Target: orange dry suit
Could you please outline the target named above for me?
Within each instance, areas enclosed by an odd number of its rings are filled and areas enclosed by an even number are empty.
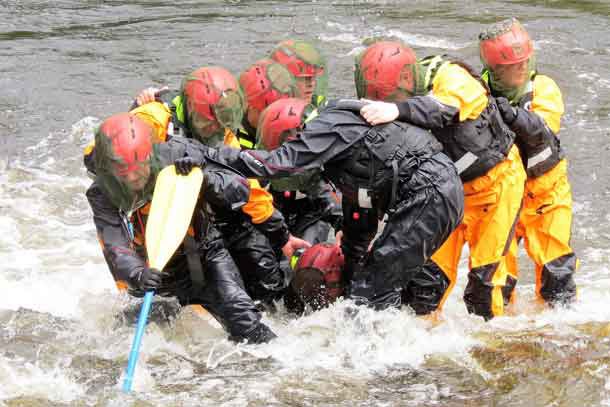
[[[568,303],[576,299],[576,287],[573,276],[579,262],[570,246],[572,215],[572,201],[571,188],[567,175],[567,163],[557,135],[560,129],[560,120],[564,110],[564,106],[561,93],[556,83],[549,77],[532,72],[524,92],[515,100],[509,100],[515,108],[516,116],[509,126],[517,135],[516,141],[521,153],[528,177],[525,188],[522,210],[508,257],[508,273],[518,278],[517,250],[519,241],[523,238],[526,251],[535,264],[536,282],[536,293],[539,298],[549,303]],[[483,78],[489,81],[489,71],[484,71]],[[504,96],[492,88],[492,92],[496,97]]]
[[[414,310],[418,313],[425,313],[441,307],[456,282],[458,264],[464,243],[468,242],[470,250],[468,282],[464,294],[464,298],[468,311],[488,319],[502,314],[517,281],[507,274],[505,258],[518,216],[526,176],[521,161],[518,149],[513,145],[515,135],[503,122],[494,99],[489,95],[486,87],[469,67],[461,63],[448,61],[440,57],[430,57],[418,62],[420,68],[425,70],[425,95],[415,96],[397,104],[400,113],[399,118],[431,131],[443,145],[444,151],[453,161],[464,184],[465,202],[465,211],[462,223],[433,255],[431,260],[413,280],[421,287],[428,281],[429,290],[413,290],[407,285],[403,295],[422,297],[421,303],[428,303],[427,309]],[[430,270],[441,268],[447,281],[435,281],[432,276],[439,274]]]

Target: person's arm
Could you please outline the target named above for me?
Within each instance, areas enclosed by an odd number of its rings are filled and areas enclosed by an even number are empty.
[[[349,147],[353,144],[354,140],[345,139],[339,134],[334,131],[316,132],[306,130],[298,134],[296,139],[286,142],[278,148],[269,152],[262,150],[254,150],[238,151],[231,148],[209,149],[207,154],[210,160],[220,162],[233,168],[248,177],[259,178],[278,178],[287,177],[310,170],[321,170],[325,164],[343,155]]]
[[[263,188],[257,180],[253,179],[248,179],[250,186],[250,194],[248,202],[242,209],[243,212],[250,216],[253,224],[257,229],[267,236],[275,249],[278,250],[285,245],[289,238],[289,232],[283,216],[274,206],[272,194]]]
[[[159,95],[168,91],[169,91],[168,86],[164,86],[160,88],[151,87],[146,88],[140,91],[133,101],[131,106],[129,110],[132,110],[138,107],[146,104],[151,102],[158,101]]]
[[[449,64],[445,67],[441,68],[434,78],[432,90],[428,95],[412,97],[403,102],[396,103],[374,102],[368,104],[361,109],[362,116],[370,123],[375,125],[396,120],[408,122],[422,128],[432,130],[439,129],[471,119],[476,119],[487,106],[488,102],[487,92],[481,83],[473,77],[463,68],[454,64]]]
[[[217,168],[211,171],[210,167],[214,168],[216,164],[212,163],[208,166],[204,166],[204,170],[206,181],[204,187],[204,199],[214,207],[226,210],[239,211],[243,211],[250,201],[249,197],[253,191],[250,187],[252,180],[248,180],[233,172],[228,170]],[[272,244],[274,249],[279,250],[281,249],[284,254],[289,257],[295,249],[311,246],[307,242],[290,235],[283,217],[280,212],[272,208],[271,214],[264,219],[266,220],[254,225],[267,236]]]
[[[322,219],[327,222],[332,226],[336,233],[342,229],[343,219],[343,213],[340,199],[328,183],[321,181],[320,189],[317,195],[317,201],[320,205],[322,210]]]
[[[551,136],[556,136],[560,129],[560,121],[564,111],[564,106],[561,93],[555,82],[551,79],[545,76],[539,75],[534,80],[533,98],[529,109],[521,107],[510,107],[507,100],[502,98],[498,98],[498,105],[504,120],[509,127],[521,138],[525,138],[529,144],[540,144]]]
[[[208,203],[213,207],[231,211],[240,211],[248,203],[250,192],[250,187],[247,179],[232,171],[212,166],[203,167],[204,175],[204,181],[202,189],[202,194],[204,201]]]
[[[161,282],[161,273],[150,270],[146,265],[146,261],[134,249],[127,230],[118,211],[106,197],[95,181],[87,191],[86,195],[93,212],[93,217],[98,237],[106,262],[117,285],[120,289],[129,287],[138,290],[152,289]]]

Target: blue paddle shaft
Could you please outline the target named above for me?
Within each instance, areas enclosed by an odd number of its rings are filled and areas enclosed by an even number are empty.
[[[127,393],[131,391],[132,383],[135,370],[139,354],[140,347],[154,295],[154,291],[147,291],[145,294],[144,299],[138,320],[137,327],[130,353],[128,363],[126,374],[123,384],[123,392]]]

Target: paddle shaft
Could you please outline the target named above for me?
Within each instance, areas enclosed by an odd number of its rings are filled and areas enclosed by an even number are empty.
[[[145,294],[138,320],[136,331],[130,352],[126,374],[123,384],[123,392],[127,393],[131,391],[134,373],[139,355],[139,351],[142,339],[145,329],[152,302],[154,295],[154,291],[147,291]]]

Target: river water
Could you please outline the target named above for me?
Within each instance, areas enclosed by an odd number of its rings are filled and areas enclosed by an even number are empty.
[[[1,0],[0,15],[0,406],[219,406],[317,405],[352,406],[435,405],[439,406],[488,405],[561,406],[610,405],[610,228],[609,154],[610,119],[610,1],[549,0],[545,1],[334,1],[330,2],[150,0],[117,1],[79,0]],[[563,91],[566,107],[561,137],[568,154],[574,197],[573,245],[582,262],[578,275],[579,301],[570,309],[543,310],[534,305],[532,265],[524,258],[515,314],[486,323],[466,313],[462,300],[465,264],[461,265],[460,280],[444,311],[445,322],[437,325],[416,318],[407,310],[376,313],[364,309],[355,314],[345,302],[296,320],[281,312],[264,318],[281,337],[267,346],[235,346],[213,324],[187,309],[170,322],[160,314],[146,331],[132,395],[121,394],[120,385],[134,329],[122,312],[135,306],[117,293],[98,246],[89,208],[83,193],[90,183],[82,166],[81,152],[101,118],[126,109],[139,89],[152,85],[178,86],[183,75],[204,64],[221,64],[236,74],[269,51],[276,42],[291,37],[314,39],[329,59],[331,96],[354,96],[352,60],[366,38],[390,34],[409,43],[420,56],[449,52],[479,66],[476,37],[482,25],[514,14],[520,18],[534,39],[540,70],[554,78]]]

